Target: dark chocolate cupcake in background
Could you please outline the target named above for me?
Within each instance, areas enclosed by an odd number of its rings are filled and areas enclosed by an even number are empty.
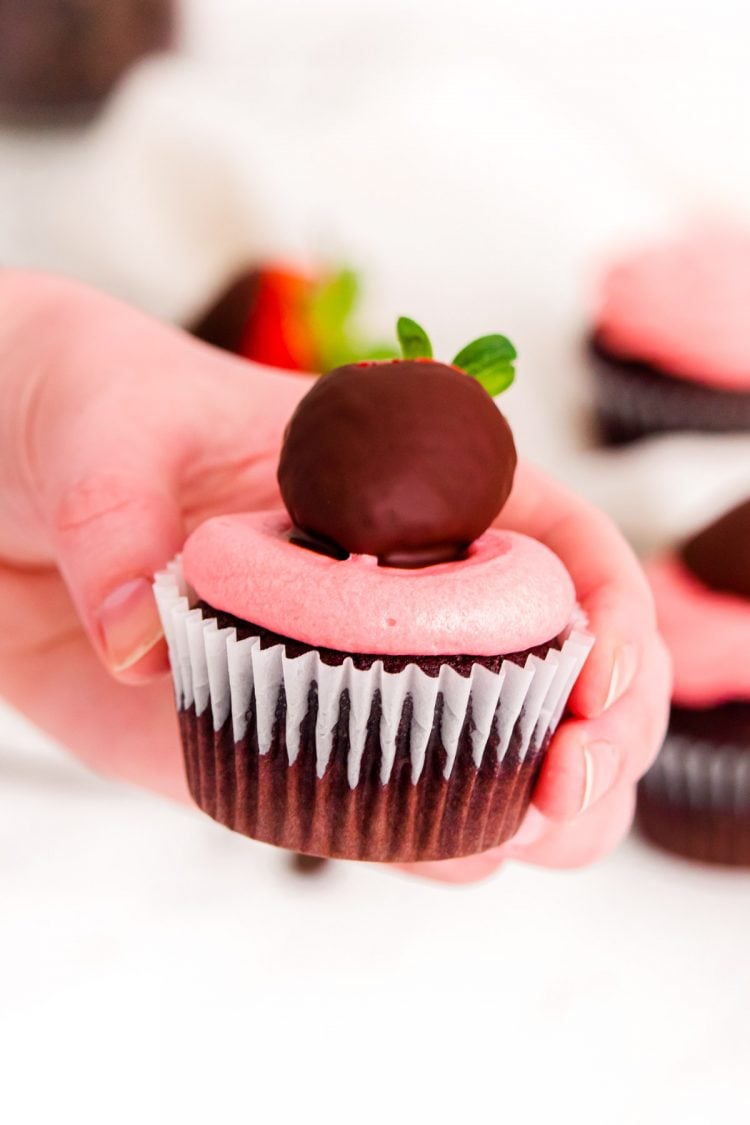
[[[750,232],[723,230],[700,233],[649,248],[615,264],[602,280],[590,341],[596,409],[601,437],[607,444],[619,444],[658,434],[685,431],[711,433],[750,432]]]
[[[432,362],[429,341],[413,322],[400,322],[405,360],[340,367],[316,382],[290,421],[280,459],[279,482],[287,510],[214,518],[192,533],[182,558],[157,578],[155,589],[170,649],[189,786],[198,805],[218,821],[249,836],[306,854],[363,860],[408,861],[448,858],[487,850],[514,835],[529,805],[544,754],[592,642],[582,631],[572,580],[560,560],[539,542],[492,526],[511,489],[517,454],[509,427],[490,397],[512,381],[514,350],[504,337],[487,337],[459,353],[451,366]]]
[[[686,542],[677,552],[653,562],[648,571],[655,597],[660,628],[672,655],[675,669],[672,712],[666,742],[656,762],[639,785],[638,822],[645,836],[664,848],[690,858],[719,864],[750,866],[750,500],[738,506]]]
[[[33,124],[84,119],[91,116],[129,68],[144,56],[170,48],[175,42],[177,0],[0,0],[0,120]]]
[[[269,262],[239,272],[207,305],[187,329],[204,342],[258,363],[287,370],[318,374],[338,366],[365,358],[388,358],[397,355],[394,346],[364,341],[354,321],[359,295],[358,276],[351,269],[311,271],[289,263]]]

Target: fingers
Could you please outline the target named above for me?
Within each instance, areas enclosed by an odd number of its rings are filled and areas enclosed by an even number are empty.
[[[448,884],[461,884],[482,881],[496,872],[503,862],[502,849],[493,849],[486,852],[463,858],[389,865],[392,869],[396,869],[416,877]]]
[[[446,861],[397,865],[399,869],[411,875],[442,883],[466,884],[485,880],[509,860],[539,866],[565,869],[585,866],[610,853],[627,835],[632,821],[635,804],[635,785],[621,784],[583,814],[568,824],[556,824],[545,817],[532,805],[519,831],[511,841],[480,855]]]
[[[44,359],[44,373],[26,415],[27,503],[38,519],[37,543],[55,563],[65,581],[84,629],[106,668],[120,679],[136,683],[167,670],[166,650],[150,584],[153,573],[180,550],[184,536],[175,459],[179,452],[162,422],[174,395],[170,383],[162,394],[160,378],[166,371],[176,335],[112,300],[58,280],[57,300],[48,316],[56,351]]]
[[[570,698],[569,707],[577,715],[588,717],[599,715],[626,693],[636,677],[645,649],[655,634],[655,615],[651,593],[637,559],[612,521],[607,517],[532,466],[524,464],[519,471],[511,498],[500,518],[502,524],[538,538],[559,556],[573,579],[579,602],[588,616],[590,631],[597,640]]]
[[[652,597],[639,563],[611,520],[533,467],[522,465],[510,500],[500,519],[501,524],[538,538],[562,559],[573,580],[579,602],[586,613],[595,644],[571,695],[568,708],[577,717],[564,723],[551,743],[534,796],[536,812],[527,819],[541,833],[544,844],[518,840],[506,847],[549,857],[539,862],[555,862],[554,848],[547,841],[559,835],[533,819],[541,814],[549,821],[572,821],[564,833],[587,834],[580,826],[599,823],[600,808],[606,808],[649,767],[662,742],[669,712],[670,663],[657,632]],[[589,849],[597,848],[593,835]]]
[[[660,748],[667,725],[669,706],[670,662],[661,640],[655,636],[647,651],[637,679],[628,693],[598,718],[586,721],[570,720],[561,727],[550,746],[534,796],[534,801],[517,835],[508,843],[479,855],[459,859],[399,865],[399,869],[415,876],[445,883],[461,884],[480,881],[495,873],[505,861],[513,859],[536,865],[565,868],[583,866],[610,852],[626,834],[632,820],[636,782],[650,766]]]
[[[646,649],[655,635],[655,619],[651,595],[634,560],[632,572],[630,566],[618,565],[614,550],[610,556],[611,570],[608,577],[603,577],[600,585],[586,592],[579,591],[579,600],[588,617],[588,630],[595,639],[594,646],[569,699],[568,708],[575,714],[589,718],[600,715],[628,692],[641,668]]]
[[[480,856],[437,863],[406,865],[410,873],[445,882],[471,882],[493,873],[508,857],[548,866],[579,866],[607,852],[624,836],[632,818],[635,781],[645,772],[661,746],[669,714],[670,661],[657,634],[652,597],[638,562],[612,521],[529,465],[521,465],[512,496],[498,523],[541,540],[562,559],[573,580],[579,601],[587,614],[595,645],[570,699],[570,708],[577,717],[564,723],[551,743],[534,796],[534,803],[514,840]]]
[[[112,674],[128,682],[140,682],[167,670],[166,648],[151,586],[152,575],[180,550],[184,538],[181,515],[176,501],[153,481],[139,476],[93,470],[81,480],[64,483],[55,502],[51,525],[58,565],[68,587],[81,620],[97,653]]]
[[[670,662],[662,641],[655,635],[645,652],[635,681],[628,692],[602,714],[591,720],[569,720],[563,723],[550,744],[533,797],[535,806],[547,817],[556,821],[570,820],[596,805],[612,789],[623,784],[632,784],[643,775],[654,759],[663,741],[669,714]]]
[[[14,447],[0,450],[0,488],[9,501],[0,552],[30,564],[58,564],[88,635],[106,667],[119,678],[137,683],[166,669],[166,652],[150,586],[151,575],[181,548],[187,528],[216,511],[252,507],[275,495],[275,467],[280,439],[289,414],[307,386],[306,380],[264,370],[211,349],[102,295],[60,279],[21,279],[16,283],[15,302],[28,310],[28,322],[7,345],[4,357],[19,377],[12,380]]]
[[[623,784],[608,792],[606,796],[574,821],[561,825],[542,820],[543,829],[532,842],[523,842],[518,836],[503,847],[504,858],[539,866],[558,868],[571,868],[585,866],[610,853],[626,836],[632,822],[635,803],[635,785]]]

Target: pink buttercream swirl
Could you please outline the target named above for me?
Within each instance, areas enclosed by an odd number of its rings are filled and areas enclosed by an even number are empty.
[[[603,279],[600,305],[595,328],[598,341],[610,352],[622,358],[650,363],[664,373],[729,390],[750,391],[750,232],[722,230],[702,231],[684,239],[650,248],[615,266]]]
[[[679,705],[697,708],[711,707],[733,700],[750,700],[750,601],[736,596],[714,591],[703,585],[673,554],[660,557],[650,564],[647,571],[655,598],[659,628],[672,656],[674,667],[673,701]]]
[[[309,644],[352,652],[403,655],[499,655],[528,649],[556,638],[570,625],[576,609],[574,585],[560,559],[541,543],[516,533],[491,528],[471,545],[466,559],[413,570],[378,567],[376,558],[359,554],[339,561],[289,542],[290,522],[285,510],[216,517],[200,526],[187,541],[183,557],[184,574],[196,593],[213,607]]]

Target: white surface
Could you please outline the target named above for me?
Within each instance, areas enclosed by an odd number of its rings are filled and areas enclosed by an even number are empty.
[[[235,836],[199,814],[91,777],[67,760],[4,750],[0,756],[0,811],[3,995],[0,1035],[3,1104],[18,1108],[12,1122],[202,1123],[207,1120],[368,1122],[500,1120],[705,1124],[747,1121],[748,877],[684,865],[632,843],[588,872],[561,873],[510,867],[485,884],[460,889],[422,883],[372,867],[337,863],[307,880],[291,875],[284,854]]]
[[[591,871],[563,874],[511,867],[492,882],[462,891],[424,885],[374,869],[337,865],[307,883],[292,879],[280,854],[235,837],[197,814],[92,778],[4,713],[0,717],[0,1113],[8,1122],[202,1122],[212,1120],[574,1120],[585,1124],[745,1122],[750,1114],[747,1086],[750,888],[748,877],[691,867],[630,843]],[[516,5],[464,0],[459,9],[419,0],[191,0],[188,59],[150,66],[136,76],[92,132],[40,137],[0,134],[0,261],[65,269],[168,317],[186,316],[237,260],[270,247],[350,256],[370,278],[367,316],[383,331],[401,311],[422,319],[445,351],[486,330],[508,331],[521,350],[520,376],[506,403],[521,446],[611,506],[646,543],[677,532],[750,485],[747,444],[718,453],[705,443],[646,453],[656,464],[580,461],[576,420],[585,392],[578,350],[595,263],[615,246],[700,214],[732,214],[750,221],[748,14],[731,0],[710,4],[534,0]]]

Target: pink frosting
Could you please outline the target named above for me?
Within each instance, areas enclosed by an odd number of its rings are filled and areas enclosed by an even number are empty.
[[[674,667],[673,699],[677,704],[698,708],[709,707],[732,700],[750,700],[750,600],[714,591],[703,585],[674,555],[666,555],[649,564],[648,574],[655,598],[659,627],[673,659]]]
[[[651,248],[614,267],[604,279],[596,328],[597,336],[608,351],[625,358],[645,361],[669,374],[731,390],[750,390],[750,233],[725,230],[699,233],[683,240]]]
[[[286,511],[278,511],[216,517],[201,525],[189,538],[182,557],[186,578],[200,597],[216,608],[317,647],[329,647],[350,652],[427,655],[492,655],[521,651],[557,637],[570,623],[576,606],[573,583],[561,561],[547,547],[523,535],[492,529],[471,545],[468,559],[414,570],[378,567],[375,557],[354,554],[344,561],[335,560],[288,542],[290,523]]]

